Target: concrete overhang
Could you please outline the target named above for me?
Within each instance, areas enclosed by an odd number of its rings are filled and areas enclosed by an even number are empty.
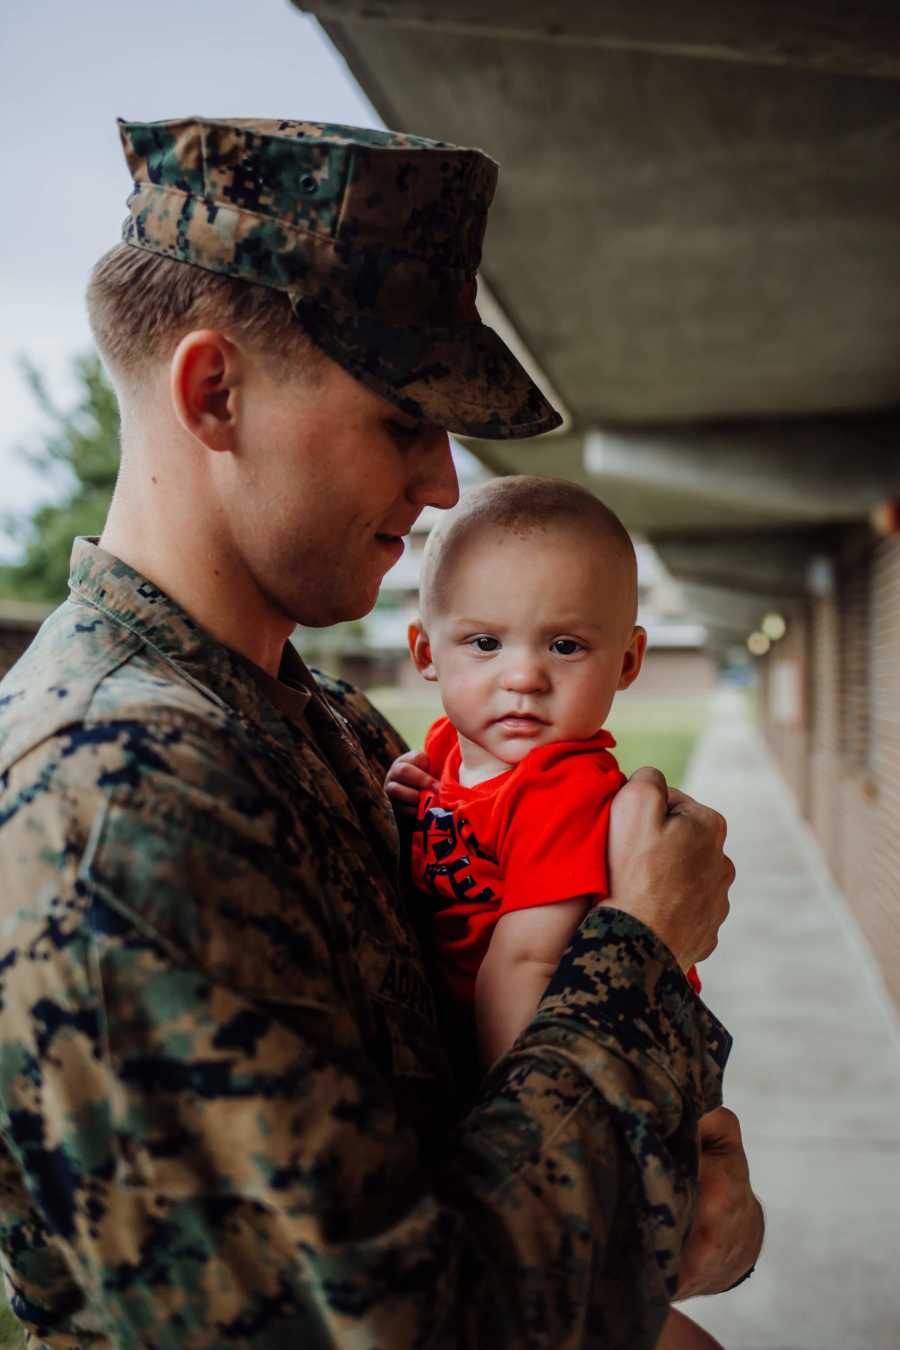
[[[689,583],[684,585],[685,598],[690,610],[707,628],[712,644],[720,648],[733,644],[743,645],[750,634],[758,629],[766,613],[780,613],[789,620],[794,607],[777,596],[747,595],[740,591],[704,583]]]
[[[564,405],[570,420],[566,433],[531,442],[469,443],[488,466],[499,472],[551,472],[589,483],[650,538],[735,530],[782,531],[863,518],[877,501],[900,494],[900,9],[879,0],[776,7],[761,0],[703,0],[667,7],[650,0],[496,0],[489,6],[416,0],[293,0],[317,15],[386,124],[486,149],[501,163],[500,182],[487,233],[483,272],[508,325]]]
[[[692,427],[610,427],[519,442],[467,443],[497,473],[521,472],[562,475],[589,485],[628,521],[631,528],[658,539],[687,531],[774,528],[793,529],[865,519],[883,500],[900,498],[900,423],[893,416],[794,419],[703,424]]]
[[[829,4],[778,7],[774,17],[771,5],[750,0],[696,0],[677,9],[635,0],[604,0],[603,5],[587,0],[491,0],[487,6],[456,0],[439,6],[419,0],[295,0],[296,8],[317,14],[325,27],[340,38],[346,25],[365,25],[424,34],[452,34],[471,39],[532,43],[563,51],[569,47],[599,51],[623,51],[755,65],[798,68],[829,73],[891,79],[900,78],[900,15],[891,3],[862,3],[842,8]]]
[[[755,596],[765,607],[787,602],[801,602],[810,596],[815,560],[828,555],[830,542],[827,533],[815,531],[773,532],[723,532],[683,537],[667,536],[656,541],[656,547],[667,569],[684,582],[706,583],[712,586],[745,593],[751,602]]]

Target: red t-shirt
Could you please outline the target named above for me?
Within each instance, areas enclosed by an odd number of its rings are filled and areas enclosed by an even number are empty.
[[[502,914],[593,893],[602,898],[608,893],[606,855],[609,801],[625,780],[609,750],[615,741],[605,730],[587,740],[560,742],[534,748],[512,769],[471,788],[459,784],[460,752],[456,730],[445,716],[429,729],[424,747],[440,789],[421,794],[412,844],[413,882],[434,899],[434,938],[452,993],[469,1002],[474,996],[474,978],[486,952],[494,925]]]
[[[505,913],[591,894],[601,899],[609,895],[606,854],[610,801],[626,780],[610,750],[616,742],[605,730],[586,740],[562,741],[534,748],[513,768],[470,788],[459,784],[460,753],[457,733],[447,717],[434,722],[423,744],[439,789],[421,794],[412,839],[412,878],[417,887],[430,895],[434,906],[433,934],[444,977],[453,996],[469,1005],[474,999],[475,978],[498,919]],[[699,993],[699,981],[693,968],[688,978]]]

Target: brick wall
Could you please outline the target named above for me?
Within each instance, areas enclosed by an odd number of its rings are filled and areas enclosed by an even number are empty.
[[[840,634],[840,727],[836,790],[840,852],[833,865],[834,874],[848,897],[865,931],[871,936],[870,927],[862,917],[871,883],[870,838],[878,823],[872,809],[876,791],[871,771],[873,725],[871,699],[874,639],[873,624],[873,542],[868,538],[863,546],[843,558],[839,576]]]
[[[809,746],[808,793],[805,810],[833,867],[840,852],[839,833],[836,829],[836,786],[840,720],[839,640],[839,612],[836,597],[814,599],[809,609],[809,659],[807,665],[808,699],[810,727]]]
[[[871,717],[864,801],[854,818],[866,824],[870,843],[868,876],[858,900],[850,898],[877,953],[894,996],[900,1003],[900,539],[893,538],[879,542],[872,559],[870,708]]]
[[[703,651],[671,649],[660,647],[650,647],[647,652],[640,676],[629,692],[629,697],[652,696],[701,697],[714,689],[718,678],[717,664],[708,653]]]
[[[786,635],[772,651],[771,657],[759,664],[760,683],[759,687],[760,723],[785,778],[804,813],[809,811],[809,752],[810,729],[809,722],[810,682],[808,674],[809,658],[809,625],[807,612],[803,610],[791,616]]]
[[[866,532],[850,531],[835,554],[835,594],[816,598],[792,614],[787,635],[760,664],[760,698],[762,723],[768,742],[818,838],[828,862],[876,956],[891,994],[900,1006],[900,538],[876,539]],[[791,710],[775,693],[779,661],[803,668],[794,719],[777,716]]]

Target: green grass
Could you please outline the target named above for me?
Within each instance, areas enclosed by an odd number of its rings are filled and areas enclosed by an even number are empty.
[[[629,774],[642,765],[649,764],[660,769],[671,786],[683,787],[691,754],[708,720],[710,705],[707,699],[633,697],[618,700],[608,720],[608,727],[617,740],[616,754],[623,772]]]
[[[412,748],[421,748],[429,725],[443,712],[439,698],[431,686],[423,685],[422,690],[391,687],[380,687],[366,690],[366,695],[372,702],[394,726]]]
[[[608,727],[617,740],[616,755],[624,772],[629,774],[642,765],[651,764],[660,769],[672,786],[682,786],[691,753],[706,723],[709,707],[707,699],[644,697],[632,695],[617,701],[608,720]],[[421,747],[428,727],[442,711],[436,692],[427,688],[421,691],[383,687],[367,691],[372,701],[394,725],[412,747]]]

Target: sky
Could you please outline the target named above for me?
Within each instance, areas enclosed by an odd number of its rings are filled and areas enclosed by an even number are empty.
[[[18,457],[18,447],[39,444],[42,421],[17,365],[24,354],[43,370],[58,403],[72,399],[71,358],[92,345],[82,300],[87,277],[95,260],[119,239],[130,183],[115,119],[154,120],[195,114],[326,120],[364,126],[383,125],[316,21],[278,0],[157,0],[148,8],[112,0],[3,0],[0,22],[0,108],[5,141],[0,193],[0,394],[4,415],[0,432],[0,511],[30,509],[49,489]],[[9,541],[0,532],[0,560],[14,557]]]

